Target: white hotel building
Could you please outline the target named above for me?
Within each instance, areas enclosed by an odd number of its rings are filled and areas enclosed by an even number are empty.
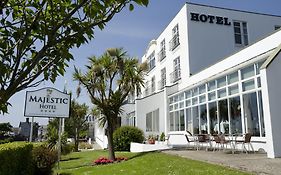
[[[142,129],[146,135],[160,135],[163,131],[166,135],[172,131],[188,131],[194,134],[209,133],[239,134],[251,133],[253,146],[255,150],[263,149],[267,152],[268,158],[281,157],[281,80],[281,56],[280,51],[281,33],[278,29],[281,25],[281,17],[277,16],[188,3],[187,2],[163,31],[158,38],[150,42],[141,62],[147,62],[149,66],[149,71],[146,78],[146,85],[141,96],[135,98],[131,96],[124,108],[125,112],[122,118],[122,123],[136,126]],[[103,130],[96,129],[95,133],[97,142],[104,145]]]

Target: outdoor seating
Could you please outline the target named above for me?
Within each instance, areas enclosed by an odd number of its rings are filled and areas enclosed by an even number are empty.
[[[222,146],[221,144],[221,140],[219,136],[220,135],[213,135],[213,136],[215,143],[213,150],[214,151],[215,151],[217,147],[217,150],[220,150]]]
[[[196,138],[197,145],[196,143],[197,147],[197,150],[199,150],[199,148],[204,146],[204,144],[207,144],[206,149],[207,152],[208,148],[208,147],[212,147],[210,138],[208,134],[199,134],[196,136],[197,140]]]
[[[248,151],[245,145],[246,145],[247,143],[248,147],[249,150],[251,146],[251,149],[254,153],[254,149],[251,143],[251,138],[252,134],[250,133],[246,133],[243,138],[244,139],[240,140],[235,139],[235,144],[234,148],[237,148],[237,145],[242,144],[242,152],[244,152],[244,149],[247,154],[248,152]]]
[[[232,140],[230,139],[226,139],[225,135],[223,134],[219,136],[220,138],[220,142],[224,151],[227,149],[227,145],[229,145],[229,150],[230,148],[233,154],[234,152],[234,150],[232,144]]]

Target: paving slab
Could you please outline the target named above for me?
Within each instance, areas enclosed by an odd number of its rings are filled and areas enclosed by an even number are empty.
[[[212,152],[214,151],[210,151],[198,150],[200,151],[192,150],[185,150],[182,149],[178,150],[173,150],[161,151],[168,154],[176,155],[187,158],[206,162],[210,163],[217,164],[250,172],[251,173],[259,175],[281,175],[281,158],[269,159],[265,153],[248,153],[250,154],[242,153],[237,153],[233,154],[230,152],[218,151]]]

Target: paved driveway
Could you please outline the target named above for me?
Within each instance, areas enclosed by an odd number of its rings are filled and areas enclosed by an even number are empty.
[[[199,151],[193,150],[169,150],[167,151],[163,151],[164,153],[176,155],[187,158],[206,162],[211,163],[218,164],[234,168],[237,168],[241,170],[252,172],[253,174],[264,175],[281,175],[281,158],[272,159],[268,159],[264,153],[254,153],[256,154],[250,153],[251,154],[239,153],[231,154],[231,152],[215,151],[217,152],[200,150]]]

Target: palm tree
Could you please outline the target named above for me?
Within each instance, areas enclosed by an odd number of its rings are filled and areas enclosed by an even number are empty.
[[[79,70],[75,67],[75,72],[73,76],[75,80],[79,81],[79,85],[77,91],[78,96],[82,86],[87,89],[90,96],[92,102],[100,112],[102,114],[102,118],[100,118],[100,121],[107,121],[102,123],[104,124],[107,123],[107,132],[109,156],[109,159],[115,160],[115,156],[113,142],[113,134],[114,130],[118,127],[118,117],[122,112],[122,107],[125,103],[127,97],[130,93],[139,95],[144,84],[144,76],[147,69],[147,63],[139,64],[137,59],[129,58],[126,53],[121,49],[116,48],[112,49],[108,49],[104,54],[99,57],[92,56],[89,60],[89,64],[90,65],[86,66],[87,70],[84,74]]]

